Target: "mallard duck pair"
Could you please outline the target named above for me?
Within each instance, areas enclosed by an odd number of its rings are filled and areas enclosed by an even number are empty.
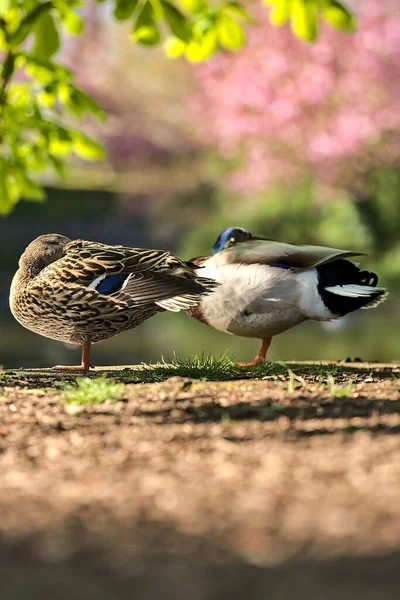
[[[192,264],[185,262],[165,251],[151,250],[113,246],[81,240],[72,241],[61,234],[41,235],[30,244],[20,258],[18,270],[13,279],[10,294],[10,306],[13,316],[27,329],[49,338],[68,343],[82,345],[82,361],[79,367],[60,366],[55,368],[88,370],[91,366],[90,355],[91,344],[111,337],[120,332],[131,329],[157,313],[166,310],[175,312],[188,309],[206,294],[214,290],[218,284],[196,274]]]
[[[375,273],[360,270],[356,264],[345,259],[361,255],[354,252],[319,246],[298,246],[277,242],[254,236],[247,230],[239,227],[231,227],[221,232],[212,249],[212,256],[195,258],[191,261],[199,266],[202,276],[218,281],[222,285],[199,304],[191,307],[188,312],[193,317],[218,330],[238,336],[262,339],[262,344],[253,362],[239,364],[251,366],[264,361],[273,337],[307,320],[327,321],[336,319],[361,308],[373,308],[387,298],[386,289],[377,286],[378,278]]]
[[[118,333],[135,327],[158,312],[186,310],[191,316],[219,330],[236,335],[262,339],[261,349],[250,365],[264,362],[271,338],[308,319],[323,320],[335,319],[360,308],[375,307],[386,298],[386,290],[377,287],[378,275],[360,269],[346,258],[355,257],[358,253],[317,246],[296,246],[252,236],[247,230],[237,227],[227,229],[221,233],[212,249],[213,255],[185,262],[165,251],[113,246],[81,240],[73,241],[62,235],[54,234],[40,236],[30,244],[20,258],[18,270],[13,279],[10,295],[10,308],[17,321],[30,330],[55,340],[82,345],[82,361],[79,367],[57,367],[62,368],[87,370],[91,367],[90,354],[91,344],[107,339]]]

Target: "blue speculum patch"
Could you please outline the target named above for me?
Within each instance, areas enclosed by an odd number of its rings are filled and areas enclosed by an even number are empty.
[[[269,266],[285,269],[289,269],[290,267],[291,266],[283,263],[275,263],[277,264],[272,264]]]
[[[96,290],[100,293],[105,295],[114,293],[120,290],[123,285],[129,274],[123,273],[119,273],[121,274],[116,274],[108,276],[105,278],[97,285]]]

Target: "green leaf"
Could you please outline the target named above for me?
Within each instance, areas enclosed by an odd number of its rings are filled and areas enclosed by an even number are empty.
[[[65,179],[66,175],[65,170],[65,165],[62,160],[61,160],[57,157],[50,154],[49,153],[48,158],[49,160],[57,174],[61,179]]]
[[[192,37],[192,30],[191,25],[187,18],[173,5],[166,0],[161,0],[161,4],[163,9],[166,20],[172,33],[177,37],[182,40],[186,42],[190,41]]]
[[[60,101],[64,104],[68,106],[69,106],[70,101],[73,90],[73,88],[69,80],[62,80],[58,83],[57,90],[58,96]]]
[[[70,88],[70,92],[69,96],[66,101],[66,103],[71,110],[80,117],[84,115],[85,112],[91,113],[93,115],[100,121],[105,121],[106,115],[102,108],[98,105],[96,101],[81,90],[72,86]]]
[[[48,59],[57,52],[60,47],[60,41],[58,31],[53,18],[49,12],[45,12],[40,17],[35,24],[34,28],[35,34],[35,40],[33,48],[33,54],[43,59]]]
[[[211,56],[216,49],[217,45],[217,34],[214,28],[213,30],[210,30],[202,35],[195,38],[186,46],[186,55],[187,59],[191,62],[200,62],[205,60]]]
[[[8,46],[8,44],[4,30],[0,29],[0,50],[3,51],[7,50]]]
[[[79,118],[83,117],[84,113],[85,113],[85,109],[82,105],[79,95],[75,90],[61,87],[60,90],[60,98],[63,103]],[[68,89],[68,93],[65,92]]]
[[[212,17],[208,16],[204,18],[201,18],[194,22],[193,28],[193,32],[194,36],[193,37],[197,39],[198,37],[203,35],[216,28],[217,18],[214,14]]]
[[[116,0],[116,6],[114,10],[114,15],[116,19],[121,21],[129,19],[132,15],[134,11],[138,4],[138,0]]]
[[[203,0],[180,0],[183,7],[188,11],[194,14],[198,14],[204,11],[207,7],[207,3]]]
[[[222,46],[230,50],[235,50],[241,48],[245,41],[244,33],[242,28],[234,19],[223,13],[218,17],[217,28],[218,41]]]
[[[73,132],[72,137],[72,143],[73,151],[80,157],[86,160],[97,160],[105,158],[105,151],[102,145],[90,137],[85,135],[80,132]]]
[[[239,2],[232,1],[227,3],[226,4],[223,9],[223,13],[224,12],[231,16],[235,16],[240,18],[244,20],[249,23],[253,23],[253,18],[249,14]]]
[[[9,27],[16,28],[9,37],[9,42],[13,45],[21,45],[27,37],[35,28],[41,17],[48,13],[53,7],[52,2],[49,1],[40,3],[35,2],[34,8],[29,12],[25,16],[21,21],[20,18],[20,11],[14,8],[15,13],[13,14],[12,25],[9,22]]]
[[[14,37],[21,26],[21,20],[24,21],[20,8],[14,5],[14,1],[4,16],[4,20],[6,21],[7,25],[6,24],[8,35],[9,41],[12,41],[9,39]]]
[[[48,148],[50,153],[56,156],[66,156],[70,153],[73,144],[72,137],[71,133],[64,130],[65,129],[58,128],[57,130],[53,131],[49,134],[49,138]]]
[[[68,10],[64,15],[62,20],[65,27],[68,33],[75,36],[79,35],[82,31],[83,27],[83,20],[78,14],[71,10]]]
[[[5,215],[9,213],[12,207],[12,202],[9,196],[7,183],[6,172],[4,165],[0,161],[0,215]]]
[[[347,7],[335,0],[325,0],[322,5],[322,14],[327,22],[336,29],[343,31],[353,31],[356,25],[354,16]]]
[[[173,36],[169,36],[164,44],[164,48],[166,55],[170,58],[177,58],[183,54],[184,54],[187,44],[183,41]]]
[[[30,101],[30,96],[29,85],[20,83],[19,85],[14,84],[9,87],[8,96],[8,102],[10,106],[16,107],[25,111],[27,108]]]
[[[0,17],[4,15],[6,13],[10,6],[11,2],[10,0],[0,0]]]
[[[40,172],[44,172],[48,165],[47,157],[47,153],[45,154],[41,148],[37,148],[33,147],[30,154],[27,158],[27,162],[26,166],[28,171],[30,170]]]
[[[155,20],[153,8],[149,0],[146,1],[135,23],[132,35],[133,39],[142,45],[151,46],[157,45],[160,40],[160,34],[157,26]]]
[[[71,78],[71,72],[64,66],[60,65],[60,64],[50,60],[40,58],[31,54],[31,53],[21,51],[18,59],[23,58],[27,63],[37,67],[40,67],[52,73],[57,73],[58,76],[64,79]]]
[[[35,63],[34,61],[29,61],[26,66],[25,71],[36,83],[41,83],[45,85],[50,84],[54,81],[54,73],[46,68],[40,66],[39,63]]]
[[[272,25],[277,26],[281,26],[286,23],[290,16],[291,11],[290,10],[290,0],[280,0],[272,9],[269,16],[270,21]]]
[[[104,122],[106,118],[106,113],[98,103],[91,97],[85,93],[81,90],[75,88],[79,95],[80,102],[86,111],[89,112],[101,121]]]
[[[48,107],[53,107],[57,99],[57,97],[56,90],[51,85],[47,86],[42,90],[38,93],[37,98],[40,103]]]
[[[21,171],[19,167],[12,163],[0,159],[0,215],[7,215],[12,209],[15,204],[20,200],[22,195],[21,180]]]
[[[25,200],[42,201],[44,200],[46,196],[44,190],[36,183],[27,176],[22,174],[21,181],[21,193]]]
[[[317,12],[315,3],[311,0],[292,0],[292,7],[291,12],[292,16],[291,23],[292,29],[296,36],[307,41],[313,41],[317,36]]]

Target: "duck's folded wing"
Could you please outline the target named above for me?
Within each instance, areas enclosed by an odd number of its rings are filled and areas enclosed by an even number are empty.
[[[157,269],[173,258],[168,251],[152,250],[119,246],[110,246],[94,242],[79,240],[66,245],[65,256],[53,265],[54,270],[63,279],[67,279],[84,285],[88,284],[96,278],[105,274],[141,272],[152,269]]]
[[[173,311],[185,310],[199,302],[202,296],[214,290],[218,284],[212,280],[199,277],[189,279],[167,273],[145,271],[140,273],[122,274],[107,276],[98,283],[96,289],[99,293],[108,295],[116,300],[121,301],[132,307],[142,306],[154,303],[165,309]]]
[[[109,246],[93,242],[77,241],[67,245],[65,256],[51,266],[59,281],[69,285],[73,284],[96,292],[101,295],[126,308],[155,303],[168,310],[177,311],[188,308],[201,300],[201,296],[213,290],[218,285],[215,281],[197,276],[192,267],[167,251],[151,250],[118,246]]]
[[[348,258],[361,255],[361,253],[320,246],[297,246],[284,243],[265,240],[251,240],[251,241],[238,244],[227,249],[221,252],[217,255],[225,264],[233,264],[237,263],[246,264],[253,264],[282,265],[297,268],[312,268],[342,258]]]

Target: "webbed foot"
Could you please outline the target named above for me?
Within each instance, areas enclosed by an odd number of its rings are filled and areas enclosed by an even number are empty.
[[[261,345],[260,349],[254,360],[250,362],[239,362],[233,363],[238,366],[243,367],[251,367],[265,363],[267,352],[273,338],[264,338]]]
[[[89,371],[89,369],[94,367],[90,360],[90,354],[91,342],[84,342],[82,346],[82,360],[81,365],[77,366],[59,365],[53,367],[54,370],[83,371]]]
[[[89,371],[90,368],[94,368],[94,366],[91,362],[89,365],[80,365],[76,366],[62,365],[57,365],[52,367],[53,370],[58,370],[79,371]]]

